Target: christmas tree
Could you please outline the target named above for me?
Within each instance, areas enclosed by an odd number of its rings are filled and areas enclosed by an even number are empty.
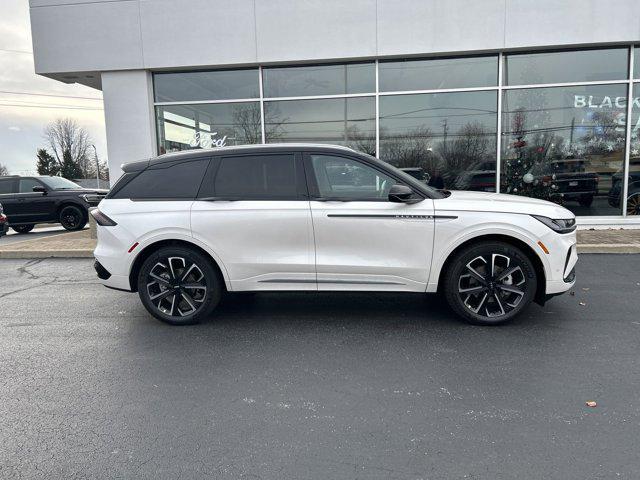
[[[511,128],[511,134],[514,140],[508,145],[508,151],[503,163],[503,172],[502,177],[503,187],[502,191],[509,194],[519,195],[560,202],[561,198],[557,191],[556,176],[553,170],[555,164],[546,162],[548,154],[552,148],[553,135],[549,133],[535,135],[531,146],[525,139],[527,134],[526,129],[526,116],[524,108],[519,108],[514,113]]]

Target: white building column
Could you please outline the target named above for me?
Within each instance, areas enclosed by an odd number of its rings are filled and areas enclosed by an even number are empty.
[[[153,103],[153,91],[151,73],[145,70],[102,72],[102,89],[103,93],[109,169],[111,186],[122,175],[121,164],[153,157],[157,154],[155,125]]]

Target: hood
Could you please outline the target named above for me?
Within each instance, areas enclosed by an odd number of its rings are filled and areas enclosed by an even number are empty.
[[[434,199],[434,207],[436,211],[476,211],[506,213],[531,214],[540,215],[555,219],[566,218],[573,218],[574,214],[565,208],[552,202],[544,200],[521,196],[486,192],[464,191],[452,191],[449,197],[441,199]]]

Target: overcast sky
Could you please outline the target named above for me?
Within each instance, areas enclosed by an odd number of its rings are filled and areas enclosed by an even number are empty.
[[[76,84],[69,85],[34,74],[28,0],[0,0],[0,164],[4,164],[12,174],[35,174],[36,152],[37,148],[46,146],[42,135],[44,127],[55,118],[71,117],[87,130],[93,139],[100,157],[107,158],[102,97],[102,92],[91,88]]]

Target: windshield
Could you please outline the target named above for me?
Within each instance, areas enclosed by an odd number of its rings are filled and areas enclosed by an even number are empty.
[[[55,190],[69,190],[82,189],[82,187],[67,179],[60,177],[38,177],[48,188]]]

